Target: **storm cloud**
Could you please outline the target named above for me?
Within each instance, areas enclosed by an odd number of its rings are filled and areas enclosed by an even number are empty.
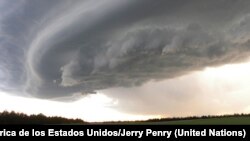
[[[249,33],[250,23],[250,2],[243,0],[236,1],[232,0],[153,0],[107,0],[103,1],[95,0],[26,0],[16,0],[16,2],[5,0],[1,0],[0,6],[0,88],[5,91],[17,92],[43,98],[49,98],[69,96],[79,92],[83,94],[95,93],[96,91],[119,87],[129,88],[142,85],[152,80],[157,81],[178,77],[197,70],[201,70],[209,66],[217,66],[230,63],[237,63],[247,58],[250,54],[250,37]]]

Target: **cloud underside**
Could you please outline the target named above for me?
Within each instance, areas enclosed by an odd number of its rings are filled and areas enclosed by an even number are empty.
[[[239,62],[247,58],[250,52],[250,38],[248,30],[250,29],[250,11],[249,6],[250,2],[241,0],[237,1],[225,0],[192,0],[188,1],[180,0],[160,0],[156,2],[152,0],[140,0],[136,1],[130,0],[119,1],[113,0],[107,0],[100,2],[96,0],[70,1],[56,0],[52,1],[24,0],[14,4],[6,0],[2,2],[3,11],[0,20],[0,71],[1,89],[28,93],[34,96],[46,98],[69,96],[78,92],[85,94],[93,93],[99,90],[121,87],[128,88],[141,85],[152,80],[161,80],[175,78],[206,67]],[[10,6],[12,10],[3,9]]]

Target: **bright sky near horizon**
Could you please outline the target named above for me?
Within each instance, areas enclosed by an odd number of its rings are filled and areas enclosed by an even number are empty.
[[[126,120],[144,120],[154,118],[182,116],[186,116],[189,114],[183,113],[184,114],[176,113],[164,114],[164,110],[162,111],[163,115],[144,115],[124,113],[116,110],[116,106],[119,107],[119,99],[115,99],[101,92],[83,97],[79,100],[71,102],[63,102],[23,97],[11,95],[4,92],[0,92],[0,111],[5,111],[3,110],[21,112],[29,114],[37,114],[42,113],[48,116],[60,116],[70,118],[79,118],[89,122],[115,121]],[[226,65],[214,68],[206,68],[205,70],[196,72],[183,77],[178,80],[181,83],[187,81],[191,78],[195,81],[199,79],[198,87],[203,89],[207,92],[199,93],[198,101],[188,106],[189,107],[197,107],[193,109],[197,109],[204,112],[198,113],[191,113],[188,115],[206,115],[207,109],[205,108],[214,109],[218,109],[209,113],[211,114],[218,115],[222,114],[243,113],[250,113],[250,104],[247,102],[250,101],[249,89],[250,71],[250,62],[245,62],[245,63]],[[207,102],[208,107],[203,107],[203,102]],[[181,106],[178,110],[178,104],[175,111],[182,110]],[[197,94],[197,89],[192,92]]]
[[[59,116],[69,118],[75,118],[73,119],[79,118],[85,121],[90,122],[114,121],[127,120],[125,121],[136,120],[144,120],[152,118],[160,118],[160,116],[154,115],[135,115],[123,113],[116,111],[108,105],[112,105],[111,99],[106,96],[102,94],[91,95],[74,102],[63,102],[44,100],[39,99],[35,98],[27,98],[15,96],[11,96],[3,92],[0,92],[0,111],[12,111],[24,113],[29,115],[34,114],[39,114],[41,113],[47,116]]]

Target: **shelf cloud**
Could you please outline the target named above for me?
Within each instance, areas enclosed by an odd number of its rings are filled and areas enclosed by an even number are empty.
[[[138,87],[152,80],[158,81],[175,78],[207,67],[240,62],[247,58],[250,54],[250,37],[249,33],[250,23],[250,1],[240,0],[236,1],[232,0],[160,0],[156,1],[150,0],[107,0],[103,1],[95,0],[76,0],[72,1],[66,0],[19,0],[15,2],[2,0],[0,4],[0,89],[17,93],[26,94],[42,98],[54,98],[70,96],[76,93],[91,94],[97,91],[121,87],[125,88]]]

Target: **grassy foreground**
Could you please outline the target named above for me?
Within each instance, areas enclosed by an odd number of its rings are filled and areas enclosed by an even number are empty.
[[[250,117],[222,117],[220,118],[215,118],[201,119],[185,120],[167,121],[149,122],[134,122],[137,124],[157,125],[250,125]]]
[[[190,118],[172,119],[161,119],[145,121],[141,121],[125,122],[112,122],[102,123],[105,124],[122,124],[131,125],[129,124],[144,125],[250,125],[250,115],[228,115],[230,116],[208,117],[204,118],[200,117],[194,118],[188,119]]]

